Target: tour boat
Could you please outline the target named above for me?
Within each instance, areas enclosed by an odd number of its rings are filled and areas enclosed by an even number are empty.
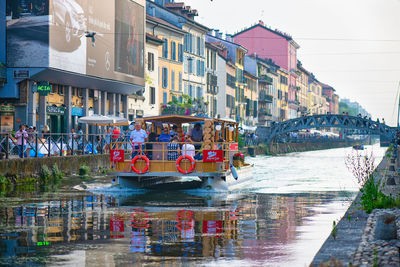
[[[227,187],[251,178],[251,165],[244,162],[244,158],[238,151],[238,143],[239,133],[238,124],[234,121],[202,117],[178,115],[162,115],[136,119],[135,124],[140,124],[140,129],[130,129],[134,131],[142,129],[148,133],[153,133],[150,139],[160,135],[164,129],[168,129],[168,134],[174,128],[178,141],[173,141],[179,144],[179,151],[174,149],[177,145],[172,146],[170,142],[160,142],[154,139],[143,142],[133,142],[126,138],[122,141],[113,141],[111,145],[110,158],[111,170],[110,175],[118,177],[118,184],[125,187],[155,189],[176,189],[209,188],[220,186]],[[201,124],[202,138],[201,142],[192,141],[185,137],[184,133],[192,124]]]
[[[358,150],[364,150],[364,145],[355,145],[354,144],[353,149]]]

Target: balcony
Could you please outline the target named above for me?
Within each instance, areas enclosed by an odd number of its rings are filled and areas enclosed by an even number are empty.
[[[273,102],[273,96],[271,95],[269,95],[262,91],[262,92],[259,93],[259,97],[258,101],[262,102],[271,103]]]
[[[288,107],[292,109],[296,109],[296,111],[299,107],[299,102],[297,101],[289,100],[288,103]]]
[[[273,83],[273,79],[270,77],[266,75],[261,75],[259,81],[260,82],[264,82],[268,84],[268,85],[272,85]]]

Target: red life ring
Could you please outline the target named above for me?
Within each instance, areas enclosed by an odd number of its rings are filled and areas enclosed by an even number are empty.
[[[146,173],[149,169],[150,165],[150,161],[148,157],[144,155],[140,154],[138,154],[132,159],[131,164],[131,169],[136,173],[141,174]],[[135,166],[135,164],[138,159],[143,159],[146,163],[146,167],[142,170],[138,170]]]
[[[183,174],[185,174],[189,173],[193,171],[195,167],[195,161],[191,156],[187,155],[183,156],[182,154],[177,160],[176,163],[176,167],[179,172]],[[191,167],[187,170],[183,170],[180,166],[180,164],[183,159],[188,159],[191,163]]]

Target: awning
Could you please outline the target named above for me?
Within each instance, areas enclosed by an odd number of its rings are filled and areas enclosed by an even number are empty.
[[[107,116],[94,114],[94,115],[89,116],[85,116],[78,119],[78,123],[84,123],[88,124],[101,126],[114,125],[128,125],[129,123],[127,119],[125,118],[113,116]]]
[[[254,131],[258,128],[257,127],[251,126],[243,125],[240,127],[244,130],[249,131]]]
[[[74,87],[95,89],[103,91],[107,91],[109,93],[117,93],[127,95],[133,95],[134,93],[143,89],[142,81],[138,81],[138,84],[134,84],[108,79],[101,78],[93,76],[80,74],[58,69],[47,68],[31,76],[31,79],[38,81],[47,81],[51,83],[69,85]]]

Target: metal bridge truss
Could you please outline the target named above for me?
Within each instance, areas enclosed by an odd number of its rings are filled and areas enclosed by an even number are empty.
[[[306,116],[281,122],[275,123],[270,127],[257,127],[257,136],[269,143],[277,136],[291,132],[293,132],[304,129],[322,128],[329,127],[343,128],[363,130],[369,134],[373,134],[382,136],[386,138],[392,138],[395,129],[382,123],[361,117],[357,117],[346,115],[334,115],[329,114],[323,115]]]

